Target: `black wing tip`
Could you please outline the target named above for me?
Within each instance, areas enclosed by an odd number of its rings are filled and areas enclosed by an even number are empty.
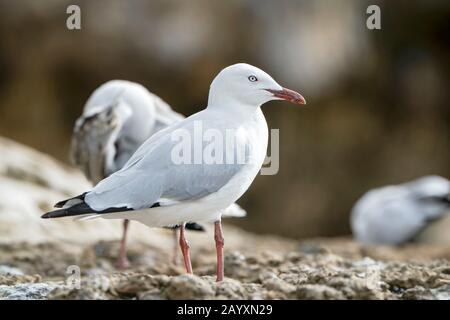
[[[446,197],[445,196],[443,201],[445,201],[443,202],[450,206],[450,194]]]
[[[52,211],[48,212],[41,216],[42,219],[57,218],[72,216],[76,216],[86,214],[101,214],[119,212],[129,211],[134,210],[126,207],[114,207],[105,209],[101,211],[97,211],[93,209],[85,203],[79,203],[69,208],[65,208]]]
[[[46,219],[62,217],[66,216],[67,214],[66,210],[62,209],[64,210],[59,210],[51,211],[46,213],[41,216],[42,219]]]
[[[187,223],[186,222],[185,227],[186,230],[204,232],[205,230],[205,229],[202,225],[195,223]],[[175,225],[171,226],[167,226],[163,228],[175,230],[181,227],[179,226],[181,225]]]
[[[75,197],[74,197],[57,202],[57,203],[53,206],[57,208],[62,208],[67,202],[71,200],[78,199],[82,201],[84,201],[85,197],[87,193],[88,192],[85,192],[81,194]]]
[[[450,195],[448,196],[437,196],[429,198],[427,199],[431,199],[431,200],[445,205],[450,206]]]
[[[202,225],[195,223],[187,223],[185,226],[185,227],[187,230],[203,232],[205,231],[205,229]]]
[[[60,201],[53,206],[56,208],[61,208],[65,205],[63,204],[66,204],[68,200],[62,200],[64,201]]]

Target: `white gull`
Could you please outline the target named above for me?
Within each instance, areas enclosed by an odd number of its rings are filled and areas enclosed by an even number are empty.
[[[185,238],[185,222],[214,222],[217,257],[217,281],[223,280],[223,240],[221,222],[223,211],[241,197],[252,183],[263,163],[267,151],[268,135],[268,128],[260,106],[268,101],[281,99],[300,104],[305,104],[304,98],[298,93],[280,86],[270,75],[259,69],[247,64],[236,64],[222,70],[211,83],[207,108],[154,134],[136,151],[123,168],[101,181],[91,190],[79,196],[59,203],[62,208],[45,214],[43,218],[83,215],[91,213],[94,217],[135,220],[152,227],[159,227],[171,225],[180,225],[180,243],[187,272],[192,273],[192,269],[189,256],[189,246]],[[225,136],[231,132],[235,142],[231,147],[226,143],[221,151],[225,159],[231,152],[234,156],[237,150],[245,150],[245,161],[229,163],[174,163],[172,151],[178,144],[173,138],[174,132],[186,132],[193,137],[198,122],[206,130],[215,130]],[[202,140],[200,146],[202,151],[205,147]]]
[[[354,236],[359,241],[366,244],[378,244],[399,245],[411,240],[432,221],[440,218],[450,213],[450,181],[440,176],[425,176],[410,182],[398,185],[386,186],[372,190],[363,195],[353,208],[351,215],[351,225]]]

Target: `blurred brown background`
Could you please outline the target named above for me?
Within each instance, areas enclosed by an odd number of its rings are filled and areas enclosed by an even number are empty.
[[[12,138],[68,162],[68,151],[72,127],[90,93],[103,82],[112,79],[126,79],[139,82],[171,104],[179,112],[189,115],[205,107],[210,82],[221,68],[237,62],[246,62],[262,68],[284,85],[302,93],[308,101],[308,108],[297,108],[281,102],[271,103],[263,107],[270,128],[280,128],[280,172],[274,176],[260,176],[239,203],[249,211],[249,218],[233,222],[251,230],[262,233],[274,233],[297,238],[349,234],[348,215],[354,201],[368,189],[384,184],[400,182],[430,173],[450,177],[450,136],[449,77],[450,48],[448,38],[450,27],[450,5],[448,1],[256,1],[177,1],[173,0],[125,1],[0,0],[0,135]],[[367,30],[365,10],[369,4],[378,4],[382,11],[382,30]],[[69,4],[78,4],[81,8],[82,31],[71,31],[66,28],[66,9]]]

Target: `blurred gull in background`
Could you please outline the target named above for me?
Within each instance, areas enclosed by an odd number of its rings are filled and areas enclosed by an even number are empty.
[[[384,187],[367,192],[355,205],[351,214],[351,226],[356,239],[366,244],[378,244],[399,245],[412,240],[431,222],[450,214],[450,181],[440,176],[426,176],[413,181],[398,185]]]
[[[72,161],[83,170],[89,180],[95,184],[122,167],[142,143],[150,136],[161,129],[185,117],[173,111],[168,104],[139,84],[122,80],[112,80],[102,85],[94,91],[88,100],[84,108],[83,113],[76,121],[72,142]]]
[[[181,121],[185,117],[172,110],[170,106],[157,96],[153,94],[140,84],[123,80],[112,80],[102,85],[94,91],[86,103],[82,115],[76,120],[72,141],[72,161],[83,171],[86,176],[94,185],[113,173],[121,169],[142,143],[153,134],[175,122]],[[129,221],[124,220],[121,244],[117,266],[122,269],[130,266],[126,253],[126,240]],[[226,210],[224,216],[237,217],[245,216],[246,212],[235,203]],[[191,222],[186,228],[192,230],[204,230],[201,226]],[[176,250],[173,257],[176,262]]]

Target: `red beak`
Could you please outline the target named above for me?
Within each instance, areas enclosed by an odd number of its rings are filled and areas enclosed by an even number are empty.
[[[300,104],[305,105],[306,101],[302,95],[292,90],[285,88],[281,89],[283,90],[279,90],[265,89],[270,92],[274,95],[274,96],[279,98],[296,104]]]

